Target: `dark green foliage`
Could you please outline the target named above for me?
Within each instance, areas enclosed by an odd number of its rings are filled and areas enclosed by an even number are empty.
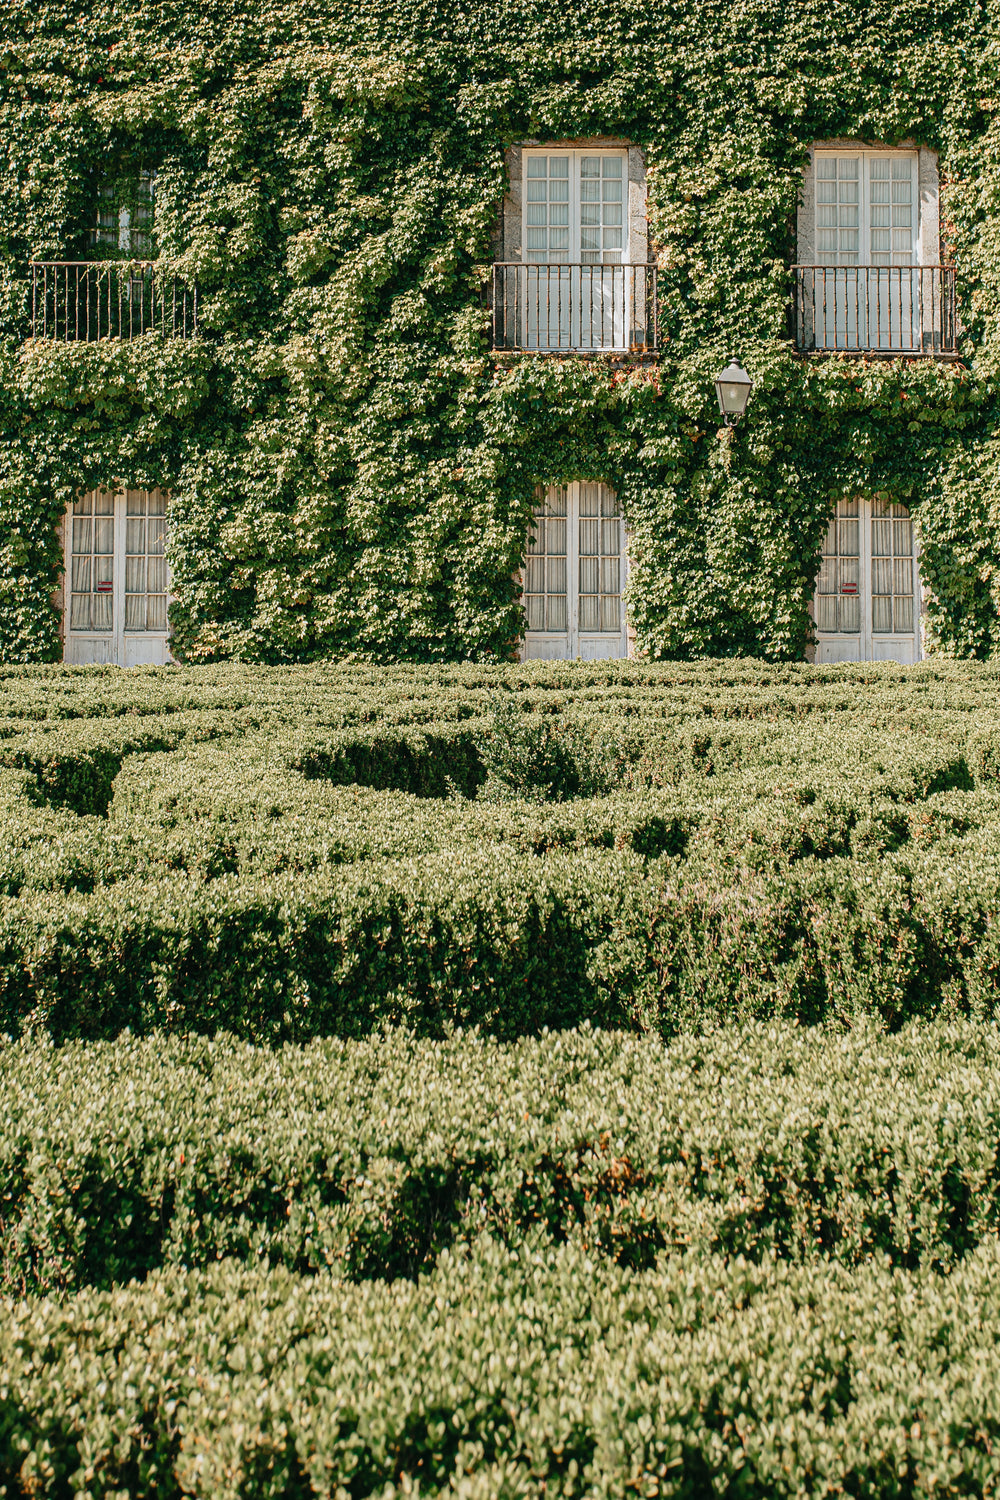
[[[134,675],[44,670],[9,676],[0,744],[0,1019],[9,1034],[40,1026],[59,1039],[164,1029],[233,1032],[266,1041],[364,1033],[392,1021],[438,1036],[452,1024],[479,1025],[504,1037],[587,1021],[664,1033],[732,1018],[877,1016],[890,1026],[942,1007],[992,1016],[1000,973],[994,913],[1000,896],[1000,804],[992,746],[999,733],[993,673],[968,667],[832,670],[713,667],[674,669],[608,664],[517,669],[178,669]]]
[[[574,798],[606,796],[641,759],[642,743],[635,731],[627,727],[600,728],[569,718],[526,713],[517,697],[503,695],[497,700],[488,734],[480,735],[479,758],[487,777],[479,796],[488,801],[563,801]]]
[[[422,660],[506,658],[523,625],[512,577],[523,556],[535,484],[591,477],[617,487],[631,532],[629,607],[640,649],[654,657],[802,656],[822,534],[838,496],[885,494],[919,516],[931,644],[956,655],[989,656],[997,642],[997,415],[1000,159],[996,17],[976,0],[844,0],[833,19],[825,0],[748,0],[735,10],[692,0],[629,10],[605,0],[574,11],[552,0],[332,5],[280,0],[249,12],[221,0],[194,6],[7,0],[0,21],[0,647],[4,660],[52,660],[58,653],[56,524],[77,489],[114,480],[171,487],[175,649],[189,659],[304,660],[336,654]],[[481,294],[510,142],[622,137],[642,147],[648,164],[650,241],[659,263],[663,356],[659,367],[626,371],[604,360],[527,360],[500,368],[489,358]],[[940,153],[943,225],[957,263],[964,363],[797,358],[788,337],[792,226],[806,150],[818,138],[918,142]],[[100,176],[131,182],[141,166],[157,169],[157,253],[200,284],[200,338],[86,345],[28,344],[29,261],[86,254]],[[738,349],[758,384],[735,444],[718,441],[712,375]]]
[[[554,1247],[541,1235],[512,1251],[485,1237],[459,1253],[444,1253],[435,1272],[417,1282],[348,1284],[323,1273],[310,1279],[226,1261],[204,1270],[157,1273],[143,1286],[8,1304],[0,1324],[0,1482],[9,1496],[128,1495],[131,1500],[233,1500],[414,1494],[496,1500],[647,1494],[695,1500],[720,1492],[761,1500],[796,1500],[805,1494],[990,1496],[998,1478],[996,1345],[1000,1328],[1000,1262],[995,1243],[985,1244],[947,1276],[874,1262],[860,1267],[701,1257],[667,1258],[642,1272],[596,1259],[577,1244]]]
[[[35,1033],[0,1044],[0,1496],[105,1499],[304,1500],[304,1496],[613,1497],[992,1496],[1000,1479],[996,1347],[1000,1331],[1000,1038],[1000,798],[996,672],[986,664],[819,669],[732,662],[666,667],[627,662],[499,668],[209,667],[133,672],[19,667],[0,672],[0,991],[5,1030]]]
[[[506,1045],[471,1035],[431,1044],[397,1032],[366,1042],[324,1041],[267,1053],[225,1037],[72,1044],[60,1049],[35,1042],[0,1047],[0,1270],[7,1292],[113,1285],[167,1264],[194,1266],[237,1254],[307,1272],[329,1267],[350,1280],[411,1278],[434,1267],[443,1249],[487,1232],[514,1249],[541,1228],[554,1244],[574,1242],[598,1259],[647,1268],[662,1250],[809,1261],[821,1255],[854,1266],[875,1255],[901,1267],[952,1267],[1000,1230],[1000,1042],[994,1025],[913,1023],[893,1037],[865,1025],[851,1032],[755,1025],[662,1043],[581,1029]]]

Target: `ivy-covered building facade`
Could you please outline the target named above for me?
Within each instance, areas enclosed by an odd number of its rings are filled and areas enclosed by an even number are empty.
[[[972,3],[870,3],[602,5],[573,15],[550,2],[455,5],[204,4],[12,3],[0,19],[0,658],[10,662],[292,661],[344,655],[415,660],[737,655],[828,662],[992,654],[1000,635],[1000,336],[1000,48],[990,7]],[[739,426],[721,425],[713,378],[735,355],[755,382]]]

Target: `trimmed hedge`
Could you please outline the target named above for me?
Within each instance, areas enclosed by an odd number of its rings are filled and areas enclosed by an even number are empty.
[[[876,1015],[891,1025],[942,1006],[990,1015],[996,1003],[1000,732],[993,670],[949,663],[939,668],[777,669],[735,664],[659,669],[630,663],[428,670],[354,668],[115,672],[74,670],[7,673],[6,717],[0,723],[0,1030],[42,1026],[58,1038],[181,1027],[271,1040],[363,1031],[400,1020],[429,1035],[474,1022],[505,1036],[582,1021],[671,1032],[720,1017]]]
[[[397,1032],[365,1043],[326,1041],[265,1054],[231,1038],[130,1040],[63,1047],[23,1043],[0,1049],[0,1266],[7,1291],[110,1285],[170,1264],[194,1267],[227,1255],[281,1262],[298,1273],[328,1267],[351,1279],[411,1277],[434,1266],[445,1247],[487,1231],[512,1247],[537,1231],[629,1266],[649,1266],[662,1249],[856,1264],[874,1255],[896,1266],[947,1268],[996,1236],[1000,1227],[1000,1031],[964,1023],[911,1024],[899,1035],[756,1026],[662,1043],[582,1029],[507,1045],[472,1035],[432,1044]]]
[[[523,1244],[514,1251],[482,1238],[467,1252],[444,1252],[435,1273],[418,1281],[359,1285],[224,1262],[207,1270],[158,1272],[144,1286],[79,1294],[61,1305],[44,1299],[0,1304],[0,1494],[126,1496],[133,1500],[262,1500],[266,1497],[447,1495],[469,1500],[641,1494],[699,1500],[712,1493],[767,1500],[836,1494],[879,1496],[993,1495],[1000,1480],[1000,1252],[991,1241],[945,1276],[875,1263],[859,1268],[665,1257],[644,1273],[596,1260],[578,1245]]]

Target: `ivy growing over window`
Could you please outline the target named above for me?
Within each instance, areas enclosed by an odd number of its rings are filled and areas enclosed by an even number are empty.
[[[9,0],[0,19],[0,649],[8,661],[58,658],[58,521],[79,489],[113,481],[170,489],[175,646],[186,657],[291,660],[334,654],[427,659],[508,655],[523,626],[516,582],[536,486],[592,479],[615,487],[630,531],[629,614],[639,649],[655,657],[740,654],[800,658],[810,635],[808,608],[829,514],[845,493],[905,503],[918,521],[932,645],[950,654],[988,655],[1000,634],[998,382],[1000,378],[1000,43],[978,0],[747,1],[736,8],[697,0],[625,7],[603,0],[573,12],[548,0],[318,6],[311,0],[269,0],[249,13],[227,0],[189,6]],[[511,142],[629,140],[646,153],[650,247],[659,265],[662,359],[631,368],[606,357],[491,359],[481,298]],[[792,223],[811,141],[925,144],[940,156],[944,232],[954,251],[963,331],[961,364],[795,355],[787,324]],[[199,284],[199,337],[86,344],[30,341],[30,261],[152,254]],[[719,439],[712,375],[736,351],[756,381],[752,407],[732,442]]]

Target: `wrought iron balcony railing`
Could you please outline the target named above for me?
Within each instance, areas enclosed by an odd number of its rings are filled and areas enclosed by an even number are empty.
[[[795,277],[794,302],[795,343],[799,350],[813,352],[851,351],[878,354],[939,357],[958,353],[958,331],[954,266],[839,266],[797,265],[792,267]]]
[[[169,336],[191,336],[198,328],[197,290],[163,264],[151,261],[111,262],[31,262],[31,337],[69,342],[114,339],[128,340],[153,330]]]
[[[493,264],[490,308],[493,348],[498,351],[592,353],[602,352],[647,353],[658,351],[660,334],[656,264],[526,264],[518,262]]]

